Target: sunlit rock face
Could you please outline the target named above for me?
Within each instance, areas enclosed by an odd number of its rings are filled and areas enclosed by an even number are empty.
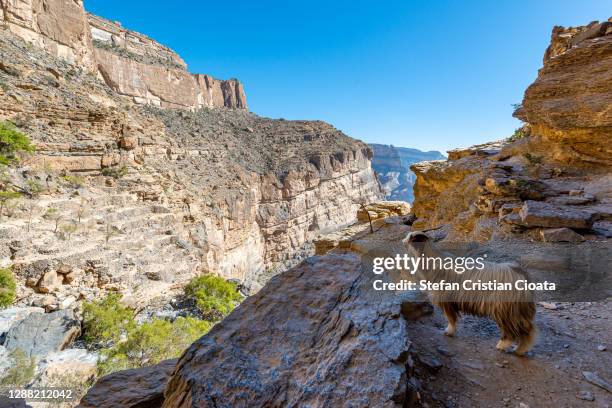
[[[612,199],[610,193],[610,170],[612,166],[612,47],[612,22],[594,22],[586,26],[569,28],[555,27],[537,79],[527,89],[522,103],[513,115],[526,123],[513,137],[506,140],[450,151],[448,161],[422,163],[411,166],[416,174],[414,212],[418,217],[415,227],[426,228],[447,224],[451,226],[451,235],[480,240],[526,235],[538,240],[556,235],[549,228],[572,228],[580,237],[571,236],[574,241],[581,240],[582,235],[598,239],[612,236]]]

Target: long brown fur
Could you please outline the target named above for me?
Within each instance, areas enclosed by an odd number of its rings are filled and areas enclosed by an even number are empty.
[[[430,291],[432,302],[442,309],[449,323],[445,333],[450,336],[454,335],[457,321],[461,313],[484,317],[490,317],[496,322],[501,332],[501,338],[497,345],[498,350],[504,350],[510,347],[514,342],[519,342],[514,352],[518,355],[523,355],[532,348],[538,333],[534,323],[536,309],[532,293],[528,291],[522,291],[514,289],[514,283],[525,277],[511,265],[486,262],[483,270],[472,269],[459,274],[452,270],[442,269],[422,269],[418,271],[421,276],[431,282],[439,282],[444,281],[449,283],[458,282],[461,289],[463,280],[467,280],[487,282],[495,280],[500,283],[511,283],[513,290],[501,292],[492,290],[479,290],[467,291],[462,289],[458,291]],[[423,255],[427,257],[443,257],[448,256],[438,250],[428,236],[421,232],[416,231],[409,234],[404,241],[407,248],[416,257]]]

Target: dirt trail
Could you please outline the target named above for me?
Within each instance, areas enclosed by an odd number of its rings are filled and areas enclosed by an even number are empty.
[[[557,309],[553,310],[538,306],[537,323],[540,333],[536,345],[526,357],[521,358],[509,353],[499,352],[494,348],[500,334],[496,325],[492,320],[466,316],[461,319],[456,337],[450,338],[442,334],[446,321],[438,309],[433,315],[409,323],[417,360],[417,377],[423,380],[422,407],[518,407],[522,408],[551,407],[612,407],[612,393],[585,381],[582,371],[593,372],[609,384],[612,379],[612,305],[608,301],[595,303],[570,303],[556,304]]]

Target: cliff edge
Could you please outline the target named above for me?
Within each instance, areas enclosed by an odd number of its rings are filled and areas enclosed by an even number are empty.
[[[123,28],[121,24],[87,13],[81,0],[45,0],[21,1],[1,0],[0,5],[0,22],[14,34],[71,64],[97,74],[117,93],[130,99],[135,103],[175,109],[196,110],[203,108],[223,107],[233,109],[248,109],[243,85],[237,79],[219,80],[208,75],[188,73],[186,63],[171,49],[142,34]]]

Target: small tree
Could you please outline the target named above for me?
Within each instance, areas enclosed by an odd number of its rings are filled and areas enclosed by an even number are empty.
[[[79,205],[77,209],[77,218],[78,224],[80,224],[83,216],[85,214],[87,201],[86,199],[82,197],[80,200]]]
[[[1,221],[4,210],[7,206],[9,202],[9,201],[17,199],[21,197],[21,194],[17,192],[9,191],[0,191],[0,219]]]
[[[54,233],[57,233],[58,228],[59,224],[62,219],[62,217],[57,208],[52,207],[52,208],[47,209],[46,213],[44,214],[43,218],[54,221]]]
[[[73,233],[77,231],[77,225],[75,221],[70,221],[69,223],[65,223],[60,226],[60,237],[62,240],[71,239]]]
[[[203,275],[193,279],[185,288],[185,295],[195,300],[198,307],[207,321],[217,321],[221,319],[232,311],[237,303],[242,299],[242,295],[238,291],[235,283],[227,281],[223,278],[211,275]]]
[[[30,153],[34,152],[34,147],[31,143],[30,139],[25,135],[17,130],[13,124],[6,122],[0,122],[0,164],[7,165],[13,164],[19,161],[18,156],[19,152]]]
[[[35,206],[36,205],[32,202],[30,202],[27,208],[28,210],[28,217],[27,232],[29,233],[31,229],[32,219]]]
[[[126,333],[135,323],[132,311],[120,303],[121,295],[114,293],[109,293],[104,299],[97,301],[84,303],[83,308],[83,318],[84,340],[90,343],[111,342],[116,342],[120,340],[121,335]]]

